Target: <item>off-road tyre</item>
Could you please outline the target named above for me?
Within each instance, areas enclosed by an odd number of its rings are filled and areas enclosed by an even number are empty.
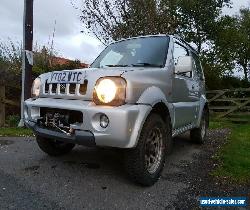
[[[207,136],[207,132],[209,125],[209,113],[207,109],[204,109],[202,115],[199,127],[191,130],[190,133],[190,137],[193,142],[199,144],[204,144],[205,141]]]
[[[166,155],[171,152],[173,143],[172,144],[171,124],[169,116],[165,123],[158,114],[152,113],[147,118],[141,131],[141,133],[136,147],[132,149],[127,150],[125,153],[125,168],[128,175],[132,181],[141,185],[146,186],[150,186],[154,184],[159,179],[165,163]],[[150,170],[150,158],[148,158],[149,154],[153,152],[156,148],[160,148],[158,156],[159,159],[153,170]],[[156,142],[159,136],[161,143],[157,146],[153,146],[151,142]]]

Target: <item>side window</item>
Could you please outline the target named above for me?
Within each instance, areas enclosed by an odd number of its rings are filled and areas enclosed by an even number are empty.
[[[179,57],[185,56],[189,55],[188,50],[182,46],[177,43],[174,43],[174,52],[173,54],[175,65],[177,64]]]
[[[177,64],[179,57],[188,56],[189,54],[188,50],[184,47],[181,45],[177,43],[174,43],[174,52],[173,54],[175,66]],[[192,77],[192,73],[190,72],[182,74],[182,76],[189,77],[191,78]]]
[[[203,80],[204,78],[203,72],[202,69],[201,63],[198,56],[194,53],[192,53],[192,57],[194,58],[195,64],[195,76],[200,79]]]

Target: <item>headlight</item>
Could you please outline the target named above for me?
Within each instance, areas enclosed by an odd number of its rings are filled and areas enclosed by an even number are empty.
[[[31,93],[31,97],[38,97],[40,92],[41,80],[40,78],[36,78],[33,83],[32,86]]]
[[[93,95],[93,99],[94,103],[98,105],[102,105],[119,106],[125,103],[126,91],[126,80],[120,77],[106,77],[104,78],[100,78],[96,83]]]

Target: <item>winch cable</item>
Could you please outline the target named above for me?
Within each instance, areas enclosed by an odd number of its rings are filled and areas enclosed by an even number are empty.
[[[53,122],[52,123],[54,127],[55,127],[62,132],[68,136],[71,136],[71,133],[69,133],[62,129]]]

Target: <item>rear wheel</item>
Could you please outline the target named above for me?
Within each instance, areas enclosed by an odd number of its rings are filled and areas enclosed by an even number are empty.
[[[41,150],[51,156],[60,156],[68,153],[74,148],[75,144],[67,143],[66,143],[59,141],[51,139],[44,138],[37,135],[36,140]]]
[[[146,186],[150,186],[154,184],[159,178],[164,166],[166,154],[171,151],[172,144],[172,140],[170,126],[170,122],[164,123],[160,116],[156,114],[151,114],[147,119],[142,129],[140,137],[136,148],[127,151],[125,155],[125,164],[126,170],[130,178],[137,183]]]
[[[205,142],[207,134],[207,130],[209,125],[209,114],[208,110],[204,109],[203,112],[199,127],[191,130],[190,132],[190,136],[193,142],[194,141],[195,143],[202,144]]]

